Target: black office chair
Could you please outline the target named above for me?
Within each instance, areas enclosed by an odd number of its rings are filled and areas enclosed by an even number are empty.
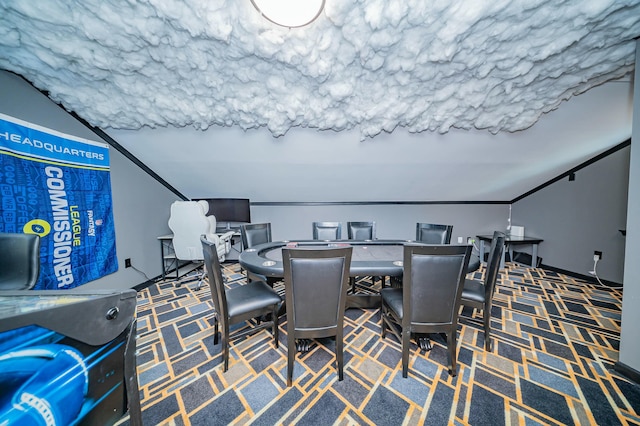
[[[416,223],[416,241],[419,242],[429,244],[450,244],[453,227],[453,225],[447,225],[424,223]]]
[[[0,233],[0,290],[28,290],[34,287],[39,277],[40,269],[40,239],[39,235],[18,233]]]
[[[483,316],[485,339],[485,351],[491,351],[490,325],[491,317],[492,301],[498,276],[506,236],[503,232],[495,231],[492,240],[486,269],[484,273],[484,282],[479,280],[471,279],[465,280],[461,298],[462,305],[483,310]]]
[[[458,315],[465,274],[471,251],[471,246],[443,245],[419,245],[407,244],[404,248],[404,288],[386,288],[381,290],[381,334],[384,339],[388,328],[402,344],[402,376],[407,378],[410,340],[411,333],[446,333],[449,361],[449,374],[456,376],[457,331]]]
[[[352,253],[352,247],[308,249],[283,249],[283,260],[287,316],[287,333],[288,351],[287,386],[291,386],[295,358],[297,350],[296,339],[313,339],[335,336],[336,360],[339,380],[343,380],[343,366],[344,362],[343,349],[343,327],[349,275]]]
[[[202,236],[201,241],[203,248],[204,262],[215,311],[214,336],[214,344],[218,344],[219,333],[222,337],[223,369],[225,373],[228,369],[230,339],[237,339],[269,327],[272,328],[275,347],[278,348],[278,310],[281,300],[279,295],[263,281],[255,281],[229,289],[225,288],[215,245]],[[234,335],[230,335],[230,325],[246,321],[253,318],[263,317],[270,315],[270,321],[263,321],[257,325]],[[218,332],[220,323],[221,333]]]
[[[332,241],[341,239],[341,235],[342,229],[341,222],[313,222],[313,240],[319,240]]]

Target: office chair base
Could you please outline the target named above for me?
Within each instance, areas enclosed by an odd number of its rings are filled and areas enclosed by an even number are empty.
[[[203,283],[206,275],[203,267],[201,272],[197,270],[202,268],[198,268],[185,276],[181,278],[175,283],[175,287],[179,288],[184,284],[190,283],[196,280],[198,281],[196,285],[193,289],[197,291],[201,289]]]

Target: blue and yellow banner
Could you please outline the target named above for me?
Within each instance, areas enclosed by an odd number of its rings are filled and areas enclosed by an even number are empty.
[[[114,272],[118,269],[112,209],[108,145],[61,133],[0,114],[0,232],[39,234],[41,238],[41,264],[40,275],[35,289],[65,289],[72,288]]]

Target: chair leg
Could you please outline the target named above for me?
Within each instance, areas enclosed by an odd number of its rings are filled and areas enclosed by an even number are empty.
[[[457,374],[457,358],[456,354],[457,344],[457,331],[455,328],[451,331],[447,332],[447,342],[449,358],[450,369],[449,371],[450,375],[455,377]]]
[[[214,345],[217,345],[219,341],[219,324],[217,314],[214,317]]]
[[[275,348],[279,348],[279,319],[277,314],[278,312],[278,304],[275,304],[273,310],[272,317],[273,325],[272,323],[274,342]]]
[[[484,328],[485,346],[485,351],[491,352],[492,348],[492,343],[490,333],[490,318],[491,320],[490,311],[489,314],[485,308],[483,311]]]
[[[351,289],[351,293],[354,294],[356,293],[356,277],[350,277]]]
[[[297,352],[296,347],[296,341],[295,337],[293,333],[288,333],[287,338],[288,347],[287,360],[287,385],[288,387],[292,386],[292,380],[294,364],[296,353]]]
[[[342,332],[339,332],[336,336],[336,357],[338,373],[338,380],[341,381],[343,380],[343,376],[344,354],[344,345]]]
[[[228,324],[225,323],[222,328],[222,337],[221,335],[222,341],[223,363],[224,364],[223,368],[223,372],[226,372],[228,370],[229,358],[229,331]]]
[[[386,334],[387,324],[385,318],[386,313],[384,307],[381,307],[380,311],[381,315],[381,337],[383,340],[386,336]]]
[[[407,379],[408,375],[408,361],[409,357],[410,335],[410,331],[402,329],[402,377]]]

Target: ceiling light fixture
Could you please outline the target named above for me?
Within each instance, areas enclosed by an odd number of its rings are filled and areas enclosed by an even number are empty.
[[[290,28],[301,27],[309,24],[315,20],[320,14],[324,8],[325,0],[251,0],[251,2],[261,15],[270,21],[278,25]]]

